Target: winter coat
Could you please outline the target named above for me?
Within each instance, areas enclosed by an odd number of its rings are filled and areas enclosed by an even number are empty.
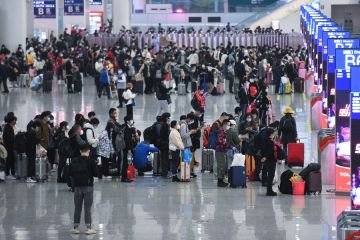
[[[181,135],[177,129],[171,128],[169,138],[169,148],[171,151],[182,150],[183,150],[185,146],[184,145],[183,141],[181,137]]]
[[[92,148],[96,148],[99,142],[99,141],[95,133],[94,126],[89,123],[85,123],[84,126],[84,134],[86,135],[86,139],[89,145],[91,145]]]
[[[136,147],[134,153],[134,157],[133,162],[136,168],[145,168],[147,165],[148,161],[148,157],[149,153],[153,152],[157,152],[159,150],[155,147],[152,147],[148,144],[144,142],[140,142]]]
[[[192,147],[191,135],[190,132],[188,124],[184,121],[181,121],[180,124],[180,133],[183,144],[185,148],[189,148]]]
[[[296,142],[297,137],[297,133],[296,122],[294,118],[289,114],[287,114],[281,118],[279,128],[279,136],[281,136],[282,142],[282,144],[293,143],[291,142]],[[293,130],[289,132],[284,130],[284,126],[285,120],[289,119],[289,117],[291,122]]]
[[[127,89],[127,90],[123,92],[123,97],[125,100],[126,101],[125,105],[129,105],[132,104],[133,99],[136,97],[136,94],[132,93],[131,89]]]
[[[110,134],[110,139],[109,136],[108,131],[104,130],[100,135],[99,137],[99,141],[97,149],[97,155],[102,157],[109,158],[115,152],[114,147],[112,143],[112,131]]]

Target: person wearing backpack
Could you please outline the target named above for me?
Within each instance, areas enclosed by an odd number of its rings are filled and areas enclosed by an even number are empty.
[[[96,152],[95,152],[98,145],[99,141],[96,135],[95,129],[97,128],[100,123],[98,119],[99,118],[93,117],[95,118],[90,119],[90,121],[85,123],[83,129],[83,133],[84,133],[82,137],[85,142],[90,146],[91,152],[90,156],[93,157],[96,155]]]
[[[284,116],[282,117],[280,121],[278,133],[280,137],[283,148],[285,153],[286,165],[287,163],[287,147],[288,143],[296,143],[297,139],[297,131],[296,122],[293,116],[294,112],[292,108],[287,106],[283,112]]]
[[[104,131],[100,133],[99,140],[97,150],[97,156],[101,157],[101,162],[102,174],[103,174],[105,178],[110,177],[109,174],[109,163],[111,159],[115,152],[115,150],[112,141],[113,136],[114,132],[113,126],[112,124],[108,122]],[[100,177],[102,176],[97,176]]]
[[[136,146],[137,145],[136,132],[134,128],[134,120],[128,116],[124,116],[124,135],[125,149],[123,150],[122,169],[121,178],[121,182],[123,182],[128,183],[133,181],[133,180],[128,179],[127,172],[129,162],[128,162],[130,158],[133,158],[133,153]]]
[[[74,217],[74,226],[70,233],[75,234],[80,234],[79,225],[80,227],[81,212],[84,204],[85,224],[87,228],[85,235],[92,235],[97,233],[92,227],[92,222],[91,209],[93,202],[93,195],[94,177],[96,177],[96,165],[94,160],[89,157],[90,151],[90,147],[86,144],[80,146],[80,156],[73,159],[73,160],[70,166],[70,175],[72,178],[74,189],[74,202],[75,206]]]
[[[104,87],[105,88],[107,93],[108,99],[111,99],[110,90],[110,80],[108,72],[109,71],[107,66],[104,65],[100,72],[99,79],[100,85],[98,93],[98,97],[101,98]]]

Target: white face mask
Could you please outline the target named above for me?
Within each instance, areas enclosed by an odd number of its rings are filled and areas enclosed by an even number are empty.
[[[176,125],[176,129],[179,130],[180,130],[180,125]]]
[[[132,126],[134,125],[134,121],[132,120],[130,120],[129,125]]]
[[[245,119],[248,121],[246,122],[251,122],[253,120],[250,118]]]
[[[84,133],[82,129],[80,132],[80,135],[83,135]]]
[[[230,126],[226,126],[226,128],[224,129],[229,130],[230,128]]]

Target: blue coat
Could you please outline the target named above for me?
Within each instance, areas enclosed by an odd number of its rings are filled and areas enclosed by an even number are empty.
[[[145,168],[147,165],[148,161],[148,157],[149,153],[158,151],[158,148],[154,147],[152,147],[144,142],[140,142],[136,147],[134,153],[134,157],[133,162],[135,167],[138,168]]]

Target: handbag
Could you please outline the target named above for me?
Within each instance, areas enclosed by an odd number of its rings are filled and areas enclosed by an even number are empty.
[[[135,81],[143,81],[142,74],[141,73],[137,73],[135,76]]]
[[[136,177],[135,172],[135,168],[133,164],[132,158],[131,157],[131,161],[128,162],[129,166],[128,164],[127,173],[127,178],[130,180],[134,180]]]

